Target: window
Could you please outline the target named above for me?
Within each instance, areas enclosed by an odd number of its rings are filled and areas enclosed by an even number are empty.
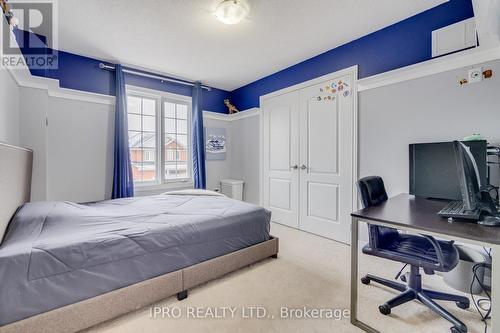
[[[157,181],[157,162],[155,157],[155,153],[157,149],[157,125],[156,127],[157,100],[133,95],[128,96],[128,118],[129,140],[130,153],[134,180],[136,182],[153,182]]]
[[[186,178],[188,174],[188,153],[189,149],[188,138],[188,109],[187,105],[179,104],[172,101],[164,101],[164,127],[165,131],[164,138],[165,156],[164,165],[165,175],[166,179]]]
[[[190,103],[187,97],[160,93],[156,94],[130,89],[128,93],[128,110],[129,142],[134,181],[137,185],[151,185],[177,181],[185,181],[190,179],[191,175],[189,127],[190,129]]]
[[[144,150],[143,161],[146,162],[154,162],[155,160],[155,151],[153,150]]]

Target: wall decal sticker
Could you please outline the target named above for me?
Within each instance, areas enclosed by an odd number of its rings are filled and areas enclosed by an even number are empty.
[[[350,86],[348,82],[346,82],[340,80],[340,81],[336,82],[332,82],[332,83],[324,87],[320,87],[319,90],[320,93],[317,98],[318,101],[330,101],[328,102],[334,101],[337,96],[337,92],[341,94],[341,96],[346,97],[350,96],[351,91],[350,90]]]

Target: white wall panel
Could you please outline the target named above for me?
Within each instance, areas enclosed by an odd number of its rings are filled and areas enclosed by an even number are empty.
[[[48,132],[48,186],[49,200],[65,200],[77,202],[84,202],[108,199],[111,197],[113,162],[114,106],[57,98],[50,98],[49,102],[48,117],[49,121]]]
[[[19,128],[19,99],[20,89],[8,71],[0,68],[0,142],[2,142],[14,145],[19,145],[20,141]]]
[[[48,196],[47,159],[47,142],[46,119],[48,108],[48,102],[49,98],[46,90],[27,88],[22,87],[20,91],[20,107],[19,111],[20,119],[20,146],[33,150],[33,167],[31,197],[31,201],[42,201],[47,200]]]
[[[473,133],[480,133],[493,144],[500,145],[500,60],[492,63],[480,65],[485,69],[493,68],[494,76],[479,83],[460,86],[457,81],[467,75],[467,68],[447,72],[423,78],[361,92],[359,96],[359,176],[378,175],[383,177],[389,194],[393,195],[409,191],[409,158],[408,147],[410,143],[445,141],[460,139]],[[499,174],[497,169],[495,175]]]
[[[256,204],[259,204],[260,196],[260,161],[261,157],[260,146],[260,118],[258,114],[251,117],[235,120],[231,122],[231,138],[230,145],[232,158],[230,167],[231,177],[232,178],[245,180],[244,191],[244,201]]]
[[[209,119],[204,119],[204,126],[209,127],[226,128],[226,160],[214,160],[206,161],[207,189],[212,190],[216,189],[220,189],[220,180],[223,179],[231,178],[232,145],[232,140],[231,123],[227,121],[223,120]]]

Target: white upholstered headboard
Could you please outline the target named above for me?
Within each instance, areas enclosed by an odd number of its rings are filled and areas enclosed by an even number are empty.
[[[31,150],[0,143],[0,244],[2,240],[8,224],[14,214],[19,207],[30,200],[33,153]]]

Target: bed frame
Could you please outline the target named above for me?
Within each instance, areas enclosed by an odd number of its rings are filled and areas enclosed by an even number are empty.
[[[279,250],[279,239],[272,236],[269,240],[226,255],[222,256],[157,277],[72,304],[59,308],[0,327],[0,333],[23,333],[27,332],[52,333],[60,333],[77,332],[147,306],[174,295],[180,300],[185,299],[188,295],[188,290],[241,268],[270,257],[277,258]],[[8,184],[12,186],[0,186],[0,198],[10,197],[14,199],[1,202],[0,215],[13,214],[17,208],[29,200],[32,162],[32,152],[22,148],[6,145],[0,143],[0,171],[5,168],[18,171],[13,183],[13,177],[4,172],[0,172],[0,184]],[[14,148],[16,154],[11,154]]]

